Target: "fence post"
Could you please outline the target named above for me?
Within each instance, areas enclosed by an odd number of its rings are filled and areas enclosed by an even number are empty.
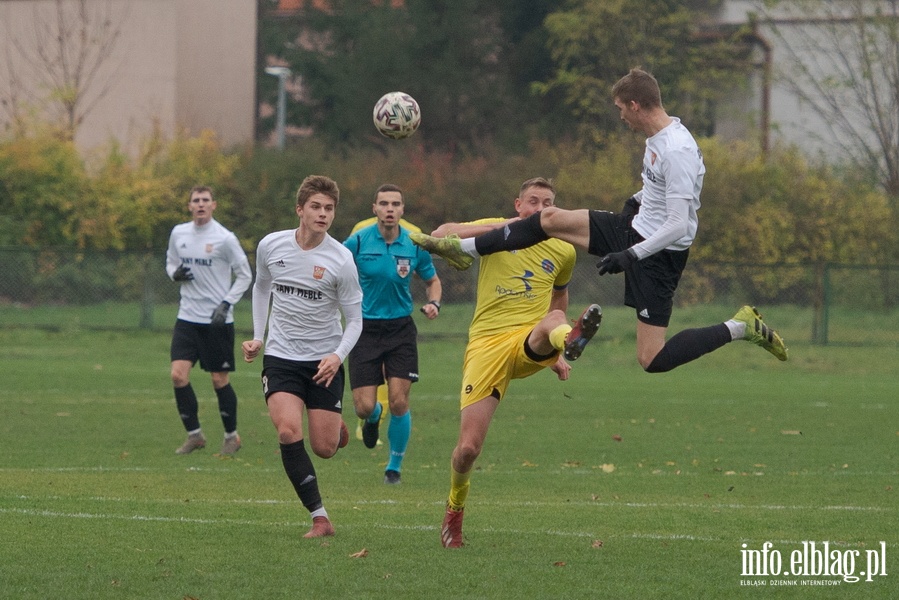
[[[830,267],[828,263],[822,261],[815,264],[815,290],[813,300],[813,309],[812,342],[819,345],[828,345],[828,338],[829,306],[831,301],[830,278]]]
[[[151,279],[152,255],[144,255],[143,260],[143,291],[141,305],[140,323],[139,326],[142,329],[153,329],[154,289]]]

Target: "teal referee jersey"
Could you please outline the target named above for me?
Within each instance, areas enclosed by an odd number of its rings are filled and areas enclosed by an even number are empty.
[[[352,252],[358,269],[360,284],[363,290],[362,313],[364,319],[393,319],[411,316],[413,309],[413,301],[411,291],[412,274],[416,273],[424,282],[431,279],[437,274],[431,255],[411,242],[408,231],[401,226],[398,238],[392,243],[386,244],[375,223],[352,234],[343,244]]]

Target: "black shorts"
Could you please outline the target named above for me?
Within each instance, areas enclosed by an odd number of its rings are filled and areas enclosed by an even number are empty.
[[[322,409],[338,413],[342,412],[342,399],[345,385],[344,366],[340,366],[330,385],[326,387],[314,382],[313,378],[317,372],[319,361],[296,361],[265,355],[263,359],[263,369],[261,377],[264,396],[267,402],[270,395],[277,392],[285,392],[299,397],[305,404],[307,409]]]
[[[396,319],[364,319],[362,333],[359,339],[349,355],[349,371],[352,389],[383,384],[385,377],[407,379],[414,383],[418,380],[417,329],[412,316]]]
[[[668,327],[673,307],[673,297],[688,259],[689,250],[664,250],[633,263],[629,269],[625,270],[625,305],[635,308],[638,320],[650,325]],[[620,252],[640,242],[644,239],[631,225],[632,217],[604,211],[592,210],[589,212],[590,226],[590,238],[588,252],[593,255],[601,257],[613,252]]]
[[[235,372],[235,362],[234,347],[235,337],[234,324],[230,323],[219,326],[194,323],[178,319],[174,327],[170,350],[171,361],[186,360],[194,364],[199,360],[201,369],[208,372]]]

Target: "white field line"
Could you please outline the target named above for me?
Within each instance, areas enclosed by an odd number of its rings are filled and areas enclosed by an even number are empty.
[[[899,511],[899,507],[887,507],[840,505],[793,505],[722,503],[669,503],[647,502],[573,501],[558,502],[514,501],[489,501],[477,502],[480,506],[537,508],[550,510],[573,506],[581,507],[624,508],[657,510],[662,509],[759,511],[804,511],[853,512],[882,512],[889,513]],[[53,496],[17,495],[6,497],[10,500],[45,501],[88,501],[115,504],[119,503],[168,504],[183,504],[184,500],[180,498],[129,498],[98,496],[81,498],[75,497]],[[296,504],[298,500],[240,498],[228,499],[205,499],[191,498],[191,504],[232,505],[248,504],[265,505]],[[400,507],[409,503],[393,500],[350,500],[333,498],[328,500],[328,505],[349,506],[362,506],[371,505]],[[431,504],[442,506],[445,502],[439,501]],[[5,499],[0,496],[0,503]],[[411,502],[416,506],[421,503]]]
[[[74,519],[120,520],[124,521],[174,523],[221,526],[304,527],[309,525],[309,521],[285,522],[239,519],[211,519],[176,517],[164,517],[152,515],[122,515],[80,512],[74,513],[33,509],[10,509],[0,508],[0,514],[14,514],[35,517]],[[600,536],[606,539],[637,539],[667,541],[714,542],[730,541],[728,539],[688,534],[634,533],[605,533]],[[581,531],[502,529],[489,527],[478,530],[483,532],[507,535],[548,535],[562,537],[597,539],[597,533]],[[341,529],[376,529],[400,531],[436,531],[440,527],[436,525],[388,525],[373,523],[362,525],[337,525]],[[801,545],[805,540],[776,540],[777,544],[796,546]],[[853,546],[858,544],[837,541],[830,543],[835,546]],[[897,543],[886,543],[890,547],[896,547]],[[752,540],[742,539],[739,542],[747,542]]]

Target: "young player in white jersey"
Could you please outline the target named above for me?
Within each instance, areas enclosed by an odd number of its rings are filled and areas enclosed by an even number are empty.
[[[252,275],[247,258],[235,235],[212,217],[217,205],[209,186],[196,186],[190,191],[188,207],[193,221],[176,225],[171,232],[166,259],[166,270],[170,278],[181,283],[179,308],[170,349],[171,373],[177,408],[189,437],[175,452],[183,455],[206,446],[206,440],[199,423],[197,397],[190,383],[190,370],[198,359],[202,370],[210,372],[225,432],[221,454],[233,454],[242,446],[237,430],[237,397],[229,381],[229,372],[235,371],[233,307],[242,297],[252,281]]]
[[[787,360],[787,350],[781,337],[764,323],[755,307],[744,306],[728,321],[707,327],[683,330],[665,341],[673,304],[673,298],[697,229],[697,213],[705,169],[700,151],[693,137],[677,118],[669,116],[663,107],[658,83],[652,75],[640,69],[633,69],[613,86],[612,97],[623,121],[647,137],[642,173],[643,189],[627,201],[621,213],[584,209],[570,210],[548,207],[541,212],[479,237],[460,240],[412,234],[412,241],[441,256],[457,269],[468,268],[475,256],[529,247],[549,238],[561,239],[601,257],[599,275],[625,272],[625,304],[634,308],[637,316],[637,359],[645,371],[653,373],[669,371],[735,340],[747,340],[767,350],[781,361]]]
[[[333,221],[339,197],[338,185],[328,177],[313,175],[304,179],[297,193],[296,212],[299,218],[299,228],[269,234],[260,241],[256,255],[257,267],[252,299],[254,339],[242,343],[245,361],[252,362],[262,349],[267,324],[268,330],[263,361],[262,384],[271,420],[277,430],[284,469],[299,498],[312,517],[312,528],[303,537],[312,538],[334,535],[334,529],[323,504],[315,470],[304,443],[303,413],[305,408],[311,449],[318,457],[329,458],[348,443],[348,432],[341,415],[344,386],[344,361],[358,339],[362,329],[362,293],[355,264],[351,252],[327,233]],[[341,328],[341,311],[346,328]]]

